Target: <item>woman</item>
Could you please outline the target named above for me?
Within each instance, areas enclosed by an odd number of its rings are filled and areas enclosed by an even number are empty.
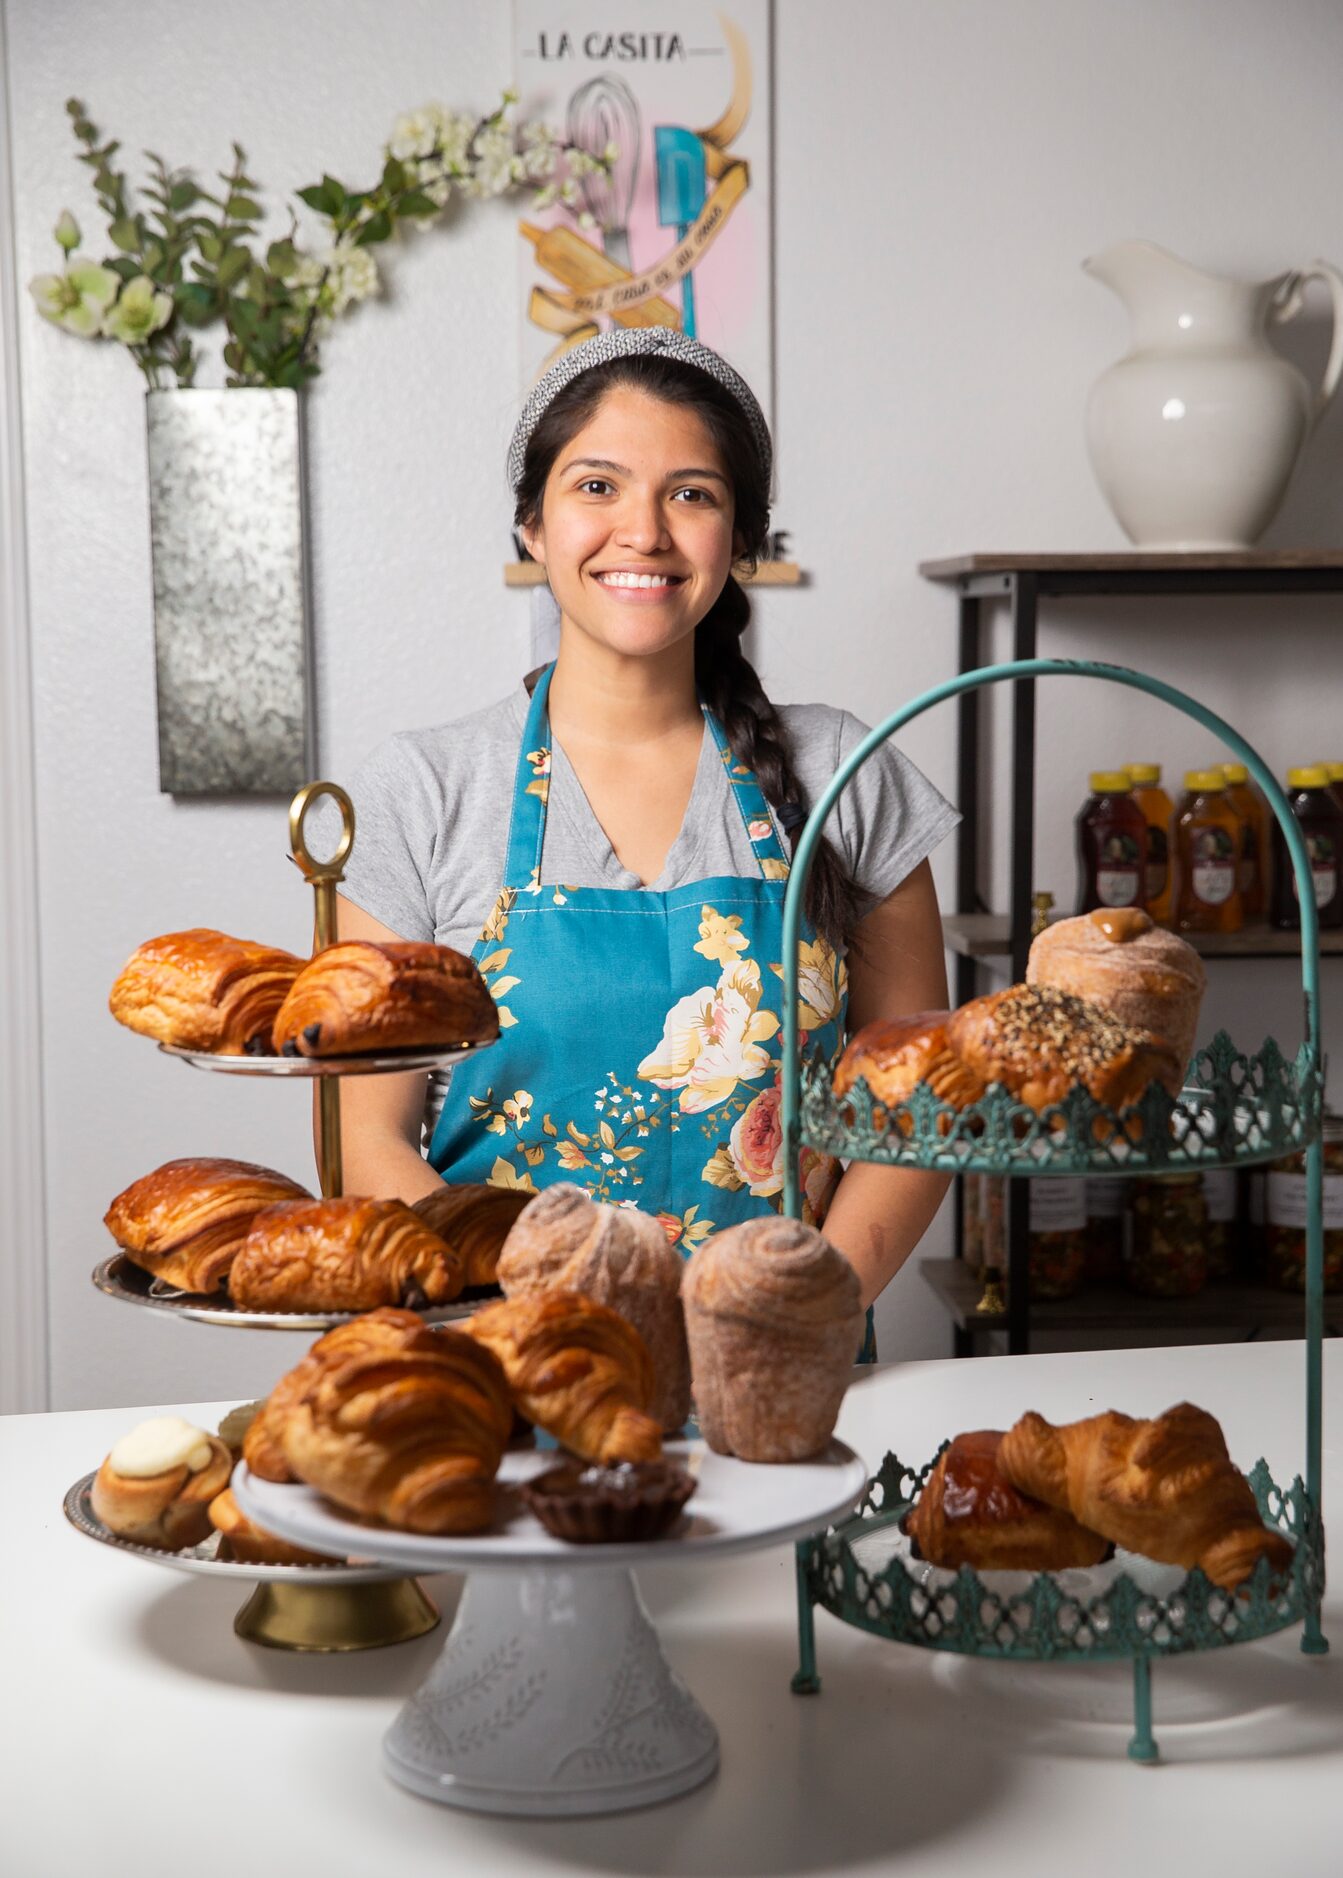
[[[529,551],[544,567],[562,618],[557,662],[498,705],[443,727],[392,738],[353,782],[359,833],[340,908],[341,937],[429,939],[472,952],[500,1007],[500,1042],[432,1083],[427,1117],[423,1076],[353,1079],[344,1085],[346,1188],[415,1200],[445,1180],[536,1186],[575,1180],[599,1198],[652,1210],[686,1256],[709,1232],[779,1205],[782,908],[790,843],[834,769],[866,727],[827,706],[772,707],[738,645],[750,608],[730,569],[761,554],[767,537],[772,445],[750,389],[714,352],[666,328],[605,334],[570,351],[539,381],[524,410],[508,458],[519,526]],[[831,818],[808,884],[802,1022],[809,1044],[836,1053],[846,1033],[876,1019],[947,1003],[939,911],[926,857],[957,817],[914,767],[887,746],[860,772]],[[946,1189],[941,1176],[855,1164],[844,1173],[807,1155],[808,1209],[856,1267],[869,1304],[918,1242]]]

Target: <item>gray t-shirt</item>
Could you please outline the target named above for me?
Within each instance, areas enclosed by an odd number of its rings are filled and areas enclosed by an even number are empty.
[[[530,699],[521,685],[501,702],[444,726],[397,734],[372,752],[347,786],[356,810],[356,840],[341,893],[400,936],[471,951],[503,885],[508,828],[518,757]],[[860,886],[874,903],[894,890],[954,827],[959,815],[909,760],[887,743],[858,771],[832,811],[826,830]],[[669,891],[705,877],[758,874],[759,866],[714,741],[706,730],[684,822],[650,891]],[[554,744],[541,881],[581,887],[636,889],[645,884],[619,863],[560,745]],[[841,761],[867,734],[867,726],[846,712],[823,705],[778,706],[805,804],[815,803]],[[311,815],[313,852],[335,848],[335,807],[323,801]]]
[[[396,735],[373,751],[347,784],[356,812],[356,837],[341,893],[401,937],[472,951],[503,884],[509,823],[519,753],[530,701],[523,684],[501,702],[449,724]],[[887,743],[870,758],[842,793],[825,831],[873,904],[894,890],[951,830],[960,816],[911,762]],[[646,885],[659,893],[720,875],[757,875],[760,868],[714,740],[706,731],[685,817],[658,878]],[[554,743],[541,874],[542,883],[632,890],[645,884],[619,863],[561,747]],[[777,707],[788,738],[805,805],[817,800],[843,758],[863,739],[869,728],[845,711],[815,704]],[[316,803],[309,819],[311,852],[333,852],[340,832],[333,803]],[[430,1076],[425,1113],[426,1146],[442,1106],[451,1071]]]

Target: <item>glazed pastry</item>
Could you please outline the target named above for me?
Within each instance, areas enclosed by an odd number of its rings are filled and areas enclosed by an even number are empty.
[[[863,1027],[849,1042],[836,1068],[833,1087],[836,1098],[844,1096],[859,1079],[865,1081],[875,1100],[891,1107],[908,1100],[917,1084],[926,1083],[939,1100],[961,1110],[982,1097],[985,1086],[947,1045],[948,1012],[926,1012],[892,1019],[880,1019]],[[901,1117],[902,1132],[909,1133],[912,1125],[908,1117]]]
[[[463,1262],[465,1288],[496,1285],[499,1255],[515,1220],[533,1197],[530,1192],[482,1184],[444,1185],[442,1189],[413,1203],[413,1209],[428,1228],[449,1242]]]
[[[233,1263],[258,1212],[277,1203],[311,1198],[306,1189],[278,1172],[246,1162],[225,1159],[187,1158],[169,1162],[133,1183],[113,1200],[103,1221],[128,1258],[164,1284],[185,1292],[207,1294],[224,1287]]]
[[[493,1518],[493,1481],[513,1423],[512,1405],[502,1367],[487,1348],[455,1330],[434,1331],[414,1320],[382,1329],[395,1332],[383,1346],[329,1355],[276,1422],[284,1458],[293,1475],[353,1514],[402,1530],[433,1534],[480,1532]]]
[[[280,1379],[243,1434],[243,1456],[253,1474],[278,1483],[289,1483],[295,1478],[285,1458],[280,1436],[287,1413],[328,1368],[360,1356],[401,1349],[407,1338],[424,1328],[423,1321],[411,1311],[382,1307],[337,1326],[318,1339],[294,1368]]]
[[[328,1565],[337,1562],[328,1556],[309,1551],[282,1539],[253,1524],[239,1509],[230,1486],[209,1503],[208,1512],[209,1522],[220,1535],[219,1558],[232,1562],[277,1565]]]
[[[1152,1081],[1178,1090],[1182,1066],[1166,1041],[1118,1021],[1093,1003],[1049,987],[1018,984],[968,1003],[953,1013],[946,1028],[950,1047],[984,1083],[1001,1083],[1012,1096],[1037,1111],[1061,1101],[1076,1083],[1085,1087],[1096,1101],[1118,1110],[1138,1101]]]
[[[635,1209],[595,1203],[579,1186],[561,1183],[550,1186],[528,1204],[510,1233],[498,1266],[499,1282],[510,1299],[558,1288],[583,1294],[615,1310],[637,1329],[653,1363],[654,1385],[649,1410],[665,1434],[678,1432],[690,1413],[689,1355],[680,1293],[684,1264],[657,1221]]]
[[[1206,1411],[1184,1402],[1151,1420],[1139,1420],[1111,1411],[1056,1428],[1033,1411],[1020,1419],[1002,1438],[1000,1467],[1022,1492],[1069,1511],[1079,1522],[1128,1550],[1188,1569],[1199,1566],[1213,1583],[1230,1591],[1250,1576],[1260,1557],[1268,1557],[1275,1571],[1289,1567],[1293,1554],[1288,1540],[1264,1525],[1248,1483],[1231,1462],[1220,1426]]]
[[[662,1444],[659,1424],[648,1412],[654,1385],[652,1361],[636,1329],[613,1309],[577,1293],[551,1289],[485,1306],[468,1320],[465,1329],[499,1358],[521,1413],[585,1460],[607,1464],[659,1459]]]
[[[1008,1481],[997,1463],[1002,1431],[988,1430],[959,1434],[939,1458],[916,1503],[903,1521],[903,1529],[914,1540],[917,1556],[940,1567],[1040,1571],[1092,1566],[1102,1561],[1112,1550],[1111,1542],[1082,1526],[1068,1513],[1025,1496]]]
[[[687,1265],[683,1289],[695,1401],[701,1429],[711,1449],[752,1461],[789,1463],[818,1453],[829,1441],[861,1342],[863,1315],[858,1277],[843,1255],[814,1228],[769,1214],[731,1227],[697,1246]]]
[[[421,942],[377,942],[358,940],[334,944],[315,955],[298,976],[275,1017],[271,1036],[276,1053],[315,1057],[452,1046],[493,1040],[499,1034],[495,1002],[471,959],[449,948]]]
[[[572,1543],[621,1543],[646,1541],[661,1537],[673,1526],[695,1488],[695,1479],[683,1465],[666,1459],[638,1465],[599,1466],[571,1460],[549,1469],[523,1485],[520,1497],[549,1533]]]
[[[113,1534],[145,1546],[174,1552],[199,1543],[210,1534],[209,1503],[228,1483],[234,1461],[224,1442],[176,1416],[149,1418],[120,1439],[100,1466],[91,1490],[92,1511]]]
[[[231,937],[212,929],[194,929],[151,939],[136,949],[114,982],[108,1001],[112,1016],[132,1030],[184,1049],[230,1055],[254,1052],[269,1053],[272,1024],[304,962],[288,952]]]
[[[240,1309],[274,1311],[365,1311],[384,1305],[428,1306],[455,1299],[462,1287],[462,1266],[454,1251],[400,1200],[381,1201],[352,1196],[337,1199],[300,1201],[272,1207],[257,1215],[229,1275],[229,1295]]]
[[[1122,1022],[1164,1038],[1170,1045],[1182,1071],[1193,1054],[1206,974],[1198,953],[1182,937],[1156,926],[1144,910],[1129,908],[1106,908],[1055,923],[1033,940],[1026,973],[1027,983],[1052,987],[1092,1001]],[[1178,1081],[1169,1089],[1178,1094]]]

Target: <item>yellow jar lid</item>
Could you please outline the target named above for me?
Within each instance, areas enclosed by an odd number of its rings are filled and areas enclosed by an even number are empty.
[[[1222,791],[1225,787],[1225,779],[1220,769],[1187,770],[1184,776],[1185,790],[1199,793]]]
[[[1316,764],[1290,768],[1287,773],[1287,783],[1289,788],[1298,790],[1327,788],[1330,779],[1325,765]]]
[[[1125,770],[1091,772],[1089,776],[1089,787],[1094,794],[1116,793],[1127,793],[1130,787],[1129,775]]]
[[[1133,763],[1126,766],[1130,781],[1135,785],[1159,785],[1161,780],[1161,768],[1160,764],[1144,763]]]
[[[1321,765],[1326,771],[1330,784],[1343,780],[1343,762],[1331,762]]]
[[[1228,785],[1238,785],[1247,783],[1249,779],[1249,773],[1246,765],[1238,763],[1223,763],[1221,767],[1223,776]]]

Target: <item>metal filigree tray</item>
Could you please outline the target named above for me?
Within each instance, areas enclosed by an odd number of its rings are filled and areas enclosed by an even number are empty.
[[[887,1107],[860,1080],[841,1099],[834,1096],[832,1067],[816,1056],[801,1067],[800,1132],[802,1142],[818,1150],[851,1159],[945,1170],[1038,1176],[1162,1172],[1263,1162],[1304,1147],[1318,1136],[1322,1110],[1322,1078],[1308,1044],[1290,1062],[1271,1038],[1256,1055],[1242,1055],[1223,1031],[1195,1058],[1191,1082],[1175,1101],[1160,1085],[1152,1084],[1138,1103],[1119,1112],[1095,1101],[1085,1089],[1076,1086],[1061,1103],[1036,1112],[995,1083],[979,1101],[959,1111],[938,1099],[926,1084],[917,1085],[907,1102]]]
[[[1248,1477],[1261,1517],[1294,1546],[1293,1563],[1284,1577],[1262,1558],[1251,1577],[1234,1594],[1217,1588],[1197,1569],[1188,1572],[1122,1553],[1106,1566],[1059,1572],[951,1572],[914,1559],[899,1526],[936,1462],[916,1472],[888,1454],[853,1518],[799,1545],[799,1572],[807,1597],[842,1621],[894,1641],[966,1655],[1027,1660],[1098,1661],[1201,1651],[1267,1636],[1301,1622],[1323,1586],[1323,1530],[1299,1477],[1286,1491],[1277,1487],[1261,1459]]]
[[[189,1050],[162,1042],[158,1050],[194,1068],[227,1075],[302,1078],[342,1077],[393,1072],[425,1071],[446,1067],[491,1046],[492,1041],[430,1049],[415,1049],[347,1056],[316,1058],[274,1055],[228,1055]]]
[[[177,1571],[248,1582],[296,1584],[315,1581],[350,1584],[376,1582],[405,1576],[404,1572],[370,1560],[354,1563],[336,1559],[320,1564],[265,1564],[223,1559],[218,1556],[219,1536],[216,1532],[200,1544],[170,1553],[122,1538],[107,1528],[94,1512],[91,1502],[91,1490],[97,1470],[76,1481],[64,1496],[63,1511],[70,1524],[87,1537],[112,1548]]]
[[[234,1305],[223,1292],[208,1296],[155,1288],[159,1282],[120,1251],[95,1267],[91,1280],[102,1293],[121,1301],[192,1321],[232,1328],[292,1331],[325,1331],[362,1314],[354,1312],[273,1312],[244,1310]],[[428,1324],[451,1323],[470,1317],[480,1306],[503,1296],[498,1286],[467,1287],[458,1298],[444,1305],[424,1307],[419,1313]]]

